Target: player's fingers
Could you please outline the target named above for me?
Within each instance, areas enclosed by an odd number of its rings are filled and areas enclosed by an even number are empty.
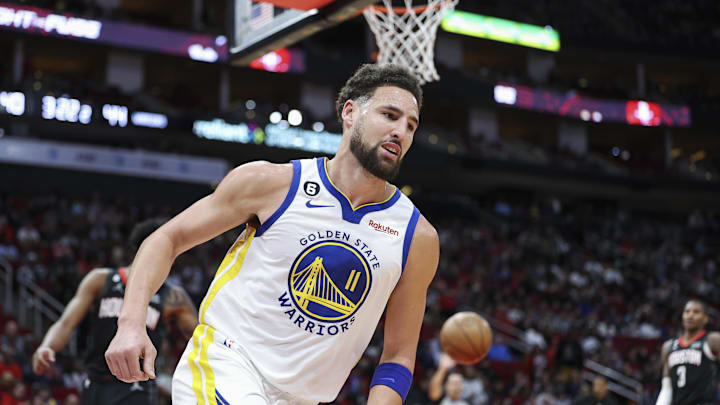
[[[48,360],[50,362],[54,362],[55,358],[54,351],[47,349],[42,349],[38,354],[38,358],[43,361],[47,364]]]
[[[135,375],[136,373],[133,372],[132,367],[128,362],[126,358],[119,358],[118,361],[118,367],[120,371],[121,376],[121,380],[128,383],[136,382]],[[136,359],[136,364],[138,361]]]
[[[44,372],[44,368],[41,360],[38,355],[33,361],[33,365],[32,363],[33,368],[33,372],[38,375],[43,373]]]
[[[105,356],[106,362],[110,371],[112,375],[119,379],[121,378],[120,371],[117,365],[117,363],[112,355],[107,352],[106,351]]]
[[[38,360],[38,366],[44,371],[49,368],[51,367],[50,363],[45,359],[41,357],[39,357]]]
[[[141,369],[140,364],[141,353],[137,355],[125,356],[125,363],[130,374],[131,382],[146,381],[148,378]]]
[[[154,346],[151,344],[146,347],[144,353],[143,362],[143,366],[145,375],[153,380],[155,378],[154,363],[157,355],[157,351]]]
[[[127,383],[132,382],[130,379],[130,374],[127,367],[122,355],[114,353],[106,353],[106,362],[107,362],[112,374],[119,380]]]

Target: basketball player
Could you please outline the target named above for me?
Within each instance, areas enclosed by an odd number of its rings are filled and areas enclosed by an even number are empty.
[[[121,380],[131,382],[154,378],[153,361],[156,351],[141,325],[149,298],[164,280],[175,257],[190,248],[239,225],[248,224],[223,261],[199,310],[200,323],[176,370],[173,382],[173,404],[312,404],[332,401],[366,348],[380,318],[386,309],[384,348],[371,385],[367,404],[400,404],[410,388],[427,289],[435,273],[439,255],[438,237],[434,228],[390,181],[397,173],[418,127],[422,93],[417,78],[399,66],[364,65],[346,82],[335,103],[344,134],[336,157],[301,160],[282,165],[255,161],[232,170],[214,191],[168,222],[143,243],[132,265],[142,270],[131,273],[117,334],[105,355],[111,370]],[[137,359],[145,358],[142,370]]]
[[[665,342],[662,348],[663,373],[662,388],[655,405],[716,404],[718,396],[717,383],[718,358],[720,358],[720,332],[708,332],[704,329],[709,320],[705,303],[695,299],[687,301],[682,314],[683,334],[677,339],[673,339]]]
[[[141,404],[151,404],[152,386],[146,382],[128,384],[118,381],[111,375],[104,358],[104,351],[117,330],[117,319],[120,314],[127,276],[131,273],[129,268],[111,269],[107,267],[93,270],[86,275],[59,320],[52,325],[34,354],[32,360],[33,371],[37,374],[47,373],[55,359],[55,353],[65,347],[77,326],[90,310],[91,322],[89,333],[89,351],[87,361],[88,379],[82,394],[83,405],[98,404]],[[182,288],[163,283],[158,292],[150,300],[145,324],[149,337],[155,345],[160,344],[163,333],[163,322],[172,323],[189,339],[197,323],[197,313],[189,297]],[[165,221],[152,219],[139,224],[133,229],[129,241],[130,247],[136,250],[144,239]]]

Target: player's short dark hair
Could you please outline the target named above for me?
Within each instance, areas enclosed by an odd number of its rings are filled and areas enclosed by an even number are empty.
[[[151,218],[137,224],[132,230],[128,241],[128,245],[131,249],[138,250],[143,241],[151,234],[161,226],[169,220],[166,218]]]
[[[418,104],[418,109],[422,108],[422,91],[419,79],[406,68],[398,65],[389,65],[363,64],[347,81],[339,93],[335,103],[337,118],[342,121],[341,115],[343,107],[347,100],[356,100],[367,97],[368,98],[374,94],[377,88],[385,86],[394,86],[408,91],[414,96]]]
[[[698,304],[701,308],[704,314],[708,315],[707,305],[703,300],[696,298],[692,298],[688,300],[685,305],[686,305],[691,302]]]

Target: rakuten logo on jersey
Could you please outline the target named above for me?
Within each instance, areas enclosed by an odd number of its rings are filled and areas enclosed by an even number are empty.
[[[375,230],[380,232],[387,233],[387,234],[395,236],[399,236],[399,231],[395,230],[388,226],[385,226],[370,219],[368,224],[371,227]]]

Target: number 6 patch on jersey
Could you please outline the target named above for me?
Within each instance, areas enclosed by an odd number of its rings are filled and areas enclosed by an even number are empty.
[[[305,193],[309,196],[314,196],[318,194],[320,189],[319,184],[315,182],[309,181],[308,181],[304,183],[303,189]]]

